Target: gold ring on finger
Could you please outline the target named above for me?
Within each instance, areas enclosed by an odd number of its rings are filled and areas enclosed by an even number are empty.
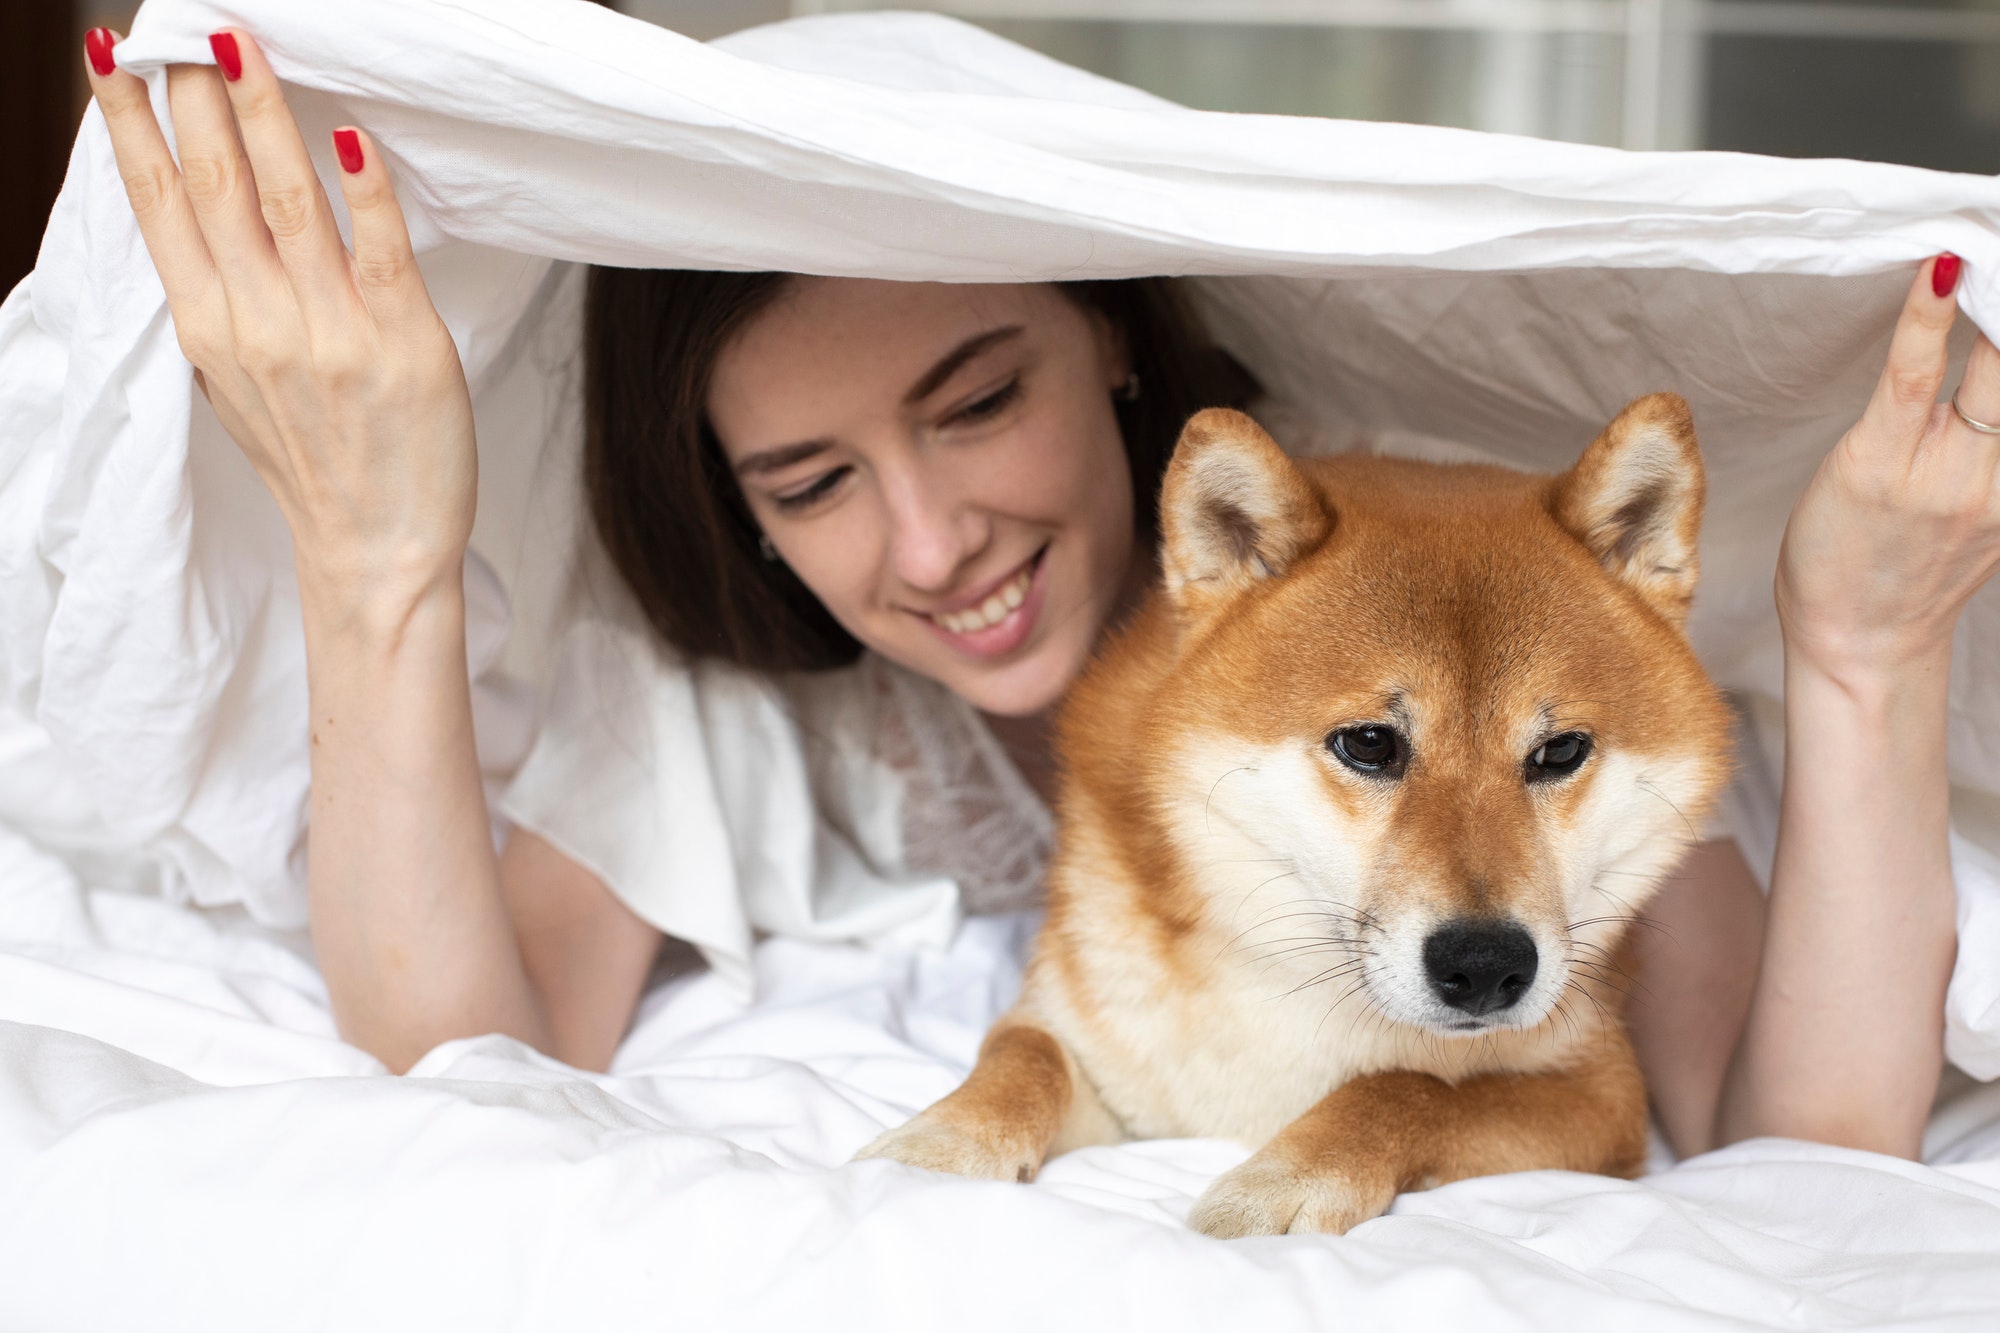
[[[1958,394],[1962,389],[1962,384],[1959,391],[1955,391],[1951,400],[1951,407],[1959,419],[1967,426],[1976,432],[1990,436],[2000,436],[2000,426],[1979,421],[1968,414],[1959,403]]]

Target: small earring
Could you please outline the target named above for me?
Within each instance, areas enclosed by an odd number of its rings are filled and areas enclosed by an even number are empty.
[[[1128,402],[1137,401],[1141,394],[1141,378],[1136,370],[1130,373],[1124,382],[1114,393],[1114,397],[1121,401]]]
[[[775,563],[779,558],[779,554],[767,534],[760,534],[758,541],[759,550],[764,560]]]

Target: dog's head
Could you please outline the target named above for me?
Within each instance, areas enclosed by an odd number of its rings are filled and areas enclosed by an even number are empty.
[[[1141,628],[1103,667],[1144,654],[1145,718],[1132,719],[1148,752],[1144,799],[1164,827],[1200,916],[1227,931],[1241,959],[1305,986],[1316,976],[1367,1000],[1387,1018],[1442,1034],[1533,1027],[1549,1016],[1571,980],[1598,967],[1636,909],[1687,849],[1727,775],[1728,713],[1681,632],[1695,584],[1704,475],[1686,404],[1669,394],[1632,402],[1561,477],[1357,456],[1292,461],[1246,415],[1218,410],[1197,415],[1184,432],[1162,492],[1163,589]]]

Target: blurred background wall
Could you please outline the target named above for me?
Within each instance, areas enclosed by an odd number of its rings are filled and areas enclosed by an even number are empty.
[[[793,14],[895,8],[951,13],[1066,61],[1193,106],[1207,108],[1431,123],[1635,148],[1717,148],[1797,156],[1852,156],[1985,173],[2000,172],[2000,0],[897,0],[615,0],[623,10],[704,38]]]
[[[1859,157],[1977,173],[2000,173],[2000,0],[897,0],[611,0],[623,11],[703,39],[796,14],[872,9],[922,9],[955,15],[1061,59],[1196,107],[1431,123],[1635,148],[1717,148],[1792,156]],[[81,33],[100,22],[124,31],[136,6],[128,0],[0,0],[0,150],[16,183],[0,191],[0,291],[28,271],[87,94],[81,76]]]

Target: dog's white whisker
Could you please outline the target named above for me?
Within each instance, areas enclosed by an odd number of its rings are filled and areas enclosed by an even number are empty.
[[[1351,973],[1361,965],[1361,960],[1349,960],[1326,969],[1291,988],[1274,998],[1285,998],[1315,986]]]

